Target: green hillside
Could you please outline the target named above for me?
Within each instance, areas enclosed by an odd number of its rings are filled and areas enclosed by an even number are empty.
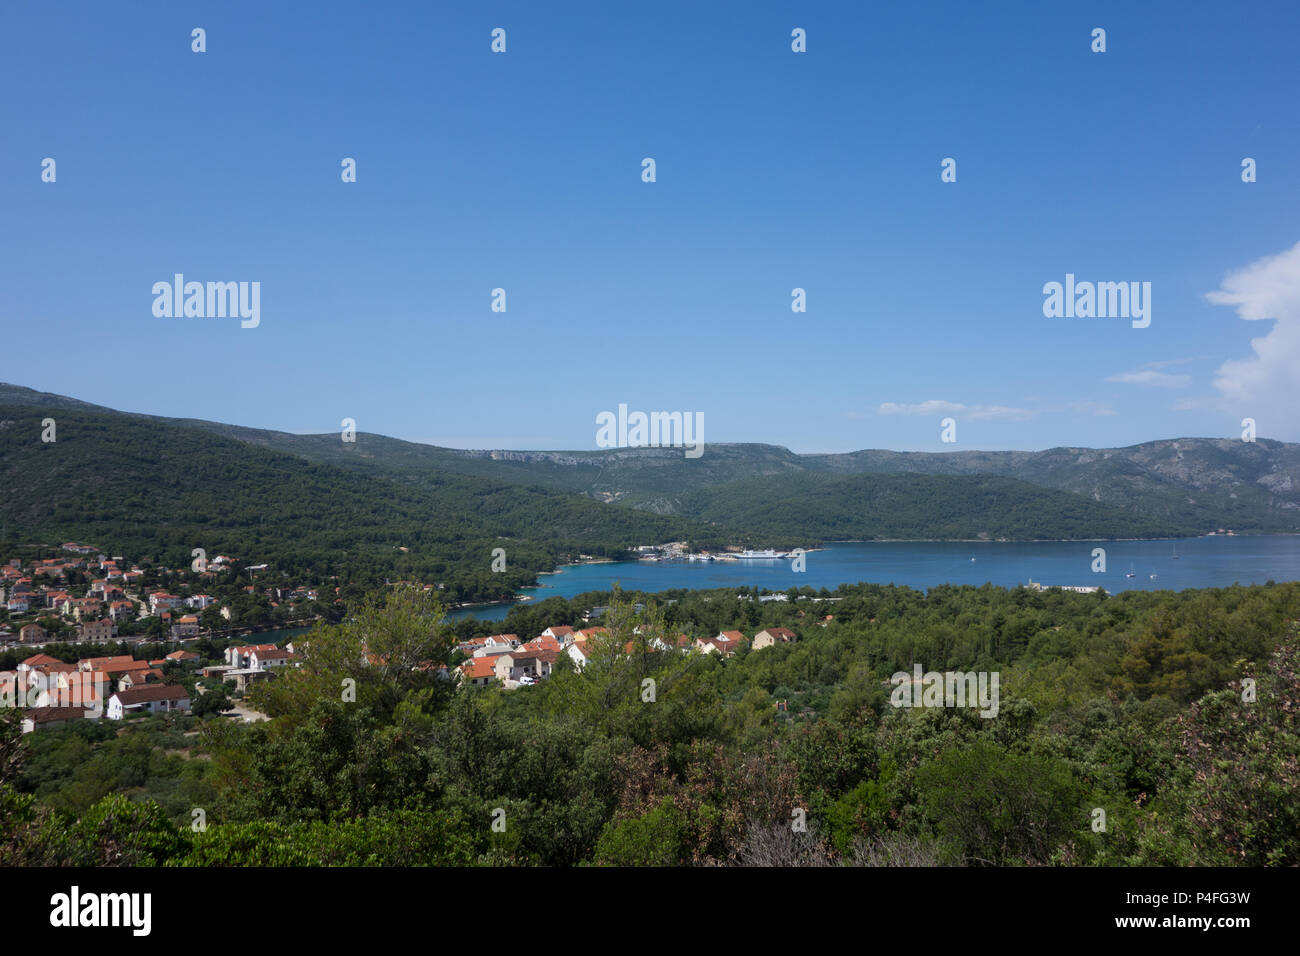
[[[804,473],[737,481],[689,493],[681,498],[680,513],[709,522],[730,521],[757,539],[788,539],[802,535],[824,540],[911,539],[1018,539],[1125,538],[1191,534],[1194,528],[1174,522],[1162,521],[1066,492],[1044,489],[1020,480],[992,476],[860,475],[845,477]]]
[[[0,406],[0,511],[4,543],[87,541],[120,553],[146,556],[175,567],[188,566],[192,548],[229,554],[247,563],[268,562],[292,574],[333,575],[373,580],[400,576],[447,584],[450,599],[487,599],[509,594],[555,564],[580,552],[611,556],[634,544],[685,537],[697,529],[687,522],[604,505],[584,498],[452,474],[423,475],[417,483],[358,473],[202,431],[135,416],[66,409]],[[56,414],[57,442],[40,442],[42,416]],[[491,552],[498,546],[507,550],[507,573],[491,573]]]
[[[624,449],[590,452],[464,452],[362,433],[351,444],[337,434],[301,435],[208,422],[128,414],[25,388],[0,385],[0,544],[52,544],[74,538],[181,567],[196,546],[320,581],[334,575],[364,583],[404,577],[445,584],[450,601],[499,599],[534,581],[536,573],[583,553],[617,557],[635,545],[683,539],[695,546],[809,547],[831,539],[1086,539],[1187,535],[1225,526],[1244,531],[1291,531],[1300,523],[1300,446],[1182,438],[1120,449],[925,454],[865,451],[842,455],[798,455],[769,444],[710,444],[701,459],[686,459],[678,449]],[[40,442],[40,420],[49,414],[58,420],[58,442]],[[495,547],[507,549],[507,573],[490,572]]]
[[[691,493],[749,479],[801,475],[920,475],[1014,478],[1045,489],[1068,492],[1167,527],[1200,533],[1222,527],[1247,532],[1294,532],[1300,530],[1300,445],[1264,439],[1249,443],[1234,439],[1181,438],[1153,441],[1123,448],[1055,448],[1037,452],[1003,451],[904,452],[865,450],[841,454],[799,455],[774,445],[710,443],[700,459],[685,459],[680,449],[644,448],[574,451],[469,451],[436,447],[362,432],[354,445],[341,442],[339,433],[301,435],[197,420],[137,417],[171,425],[205,430],[217,435],[361,473],[436,486],[450,473],[583,496],[662,514],[689,514],[701,507],[684,499]],[[120,414],[63,396],[0,383],[0,403]]]

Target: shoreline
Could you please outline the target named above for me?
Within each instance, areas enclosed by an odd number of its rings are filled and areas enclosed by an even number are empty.
[[[1219,538],[1298,538],[1300,534],[1295,532],[1263,532],[1253,533],[1235,532],[1231,535],[1214,533],[1188,536],[1168,537],[1038,539],[841,539],[826,542],[824,547],[805,549],[805,553],[823,552],[836,545],[915,544],[1046,545],[1114,543],[1147,543],[1189,541]],[[549,572],[538,572],[538,576],[561,574],[564,569],[591,564],[620,564],[629,566],[650,564],[679,565],[707,568],[710,564],[745,565],[750,562],[737,559],[728,562],[719,555],[710,563],[692,562],[685,559],[650,562],[634,557],[621,561],[605,558],[589,561],[568,562]],[[539,594],[519,594],[511,601],[485,602],[457,607],[456,611],[470,611],[472,607],[508,608],[547,597]],[[538,583],[531,590],[544,590],[549,586]],[[773,558],[764,563],[788,560],[788,554],[786,558]]]

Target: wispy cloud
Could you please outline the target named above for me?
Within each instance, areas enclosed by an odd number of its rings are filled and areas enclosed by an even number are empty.
[[[1026,421],[1037,413],[1028,409],[994,405],[968,405],[942,400],[932,399],[919,403],[911,404],[887,402],[880,405],[876,411],[881,415],[927,416],[940,415],[960,415],[971,420],[998,421]]]
[[[1145,368],[1110,376],[1105,380],[1109,382],[1169,388],[1179,388],[1187,386],[1191,381],[1191,376],[1183,374],[1176,375],[1158,371],[1153,368]]]
[[[1145,363],[1140,367],[1144,369],[1158,369],[1187,364],[1192,362],[1205,360],[1207,356],[1194,356],[1181,358],[1164,360]]]

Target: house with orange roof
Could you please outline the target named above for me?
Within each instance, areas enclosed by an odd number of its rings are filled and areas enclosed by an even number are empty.
[[[725,656],[733,654],[749,640],[741,631],[722,631],[711,643],[713,647]]]
[[[183,602],[181,598],[164,591],[153,592],[149,596],[149,604],[151,613],[157,614],[161,610],[168,610],[182,606]]]
[[[496,681],[496,661],[491,657],[473,657],[462,663],[459,668],[462,680],[474,686],[484,686]]]
[[[198,618],[192,614],[187,614],[182,616],[171,627],[170,632],[172,639],[177,639],[199,635],[201,629]]]
[[[36,654],[24,660],[17,665],[17,670],[19,674],[24,674],[31,670],[37,670],[45,666],[61,663],[57,658],[44,654]]]
[[[557,652],[561,651],[563,646],[560,640],[555,637],[545,633],[521,645],[519,649],[532,651],[545,650]]]
[[[104,671],[107,667],[118,666],[116,667],[129,666],[135,664],[135,659],[129,655],[120,655],[116,656],[99,657],[82,659],[78,661],[78,668],[83,671]]]

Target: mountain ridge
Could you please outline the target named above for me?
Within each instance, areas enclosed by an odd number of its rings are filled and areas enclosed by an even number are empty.
[[[208,421],[124,412],[21,386],[0,384],[0,404],[70,409],[130,417],[199,430],[325,464],[408,483],[431,483],[448,472],[525,487],[568,493],[661,515],[700,518],[717,510],[721,488],[739,481],[770,479],[769,486],[751,485],[750,493],[761,494],[775,488],[788,497],[790,490],[780,479],[807,475],[810,488],[827,476],[908,475],[1010,478],[1056,492],[1067,492],[1095,504],[1128,511],[1146,521],[1166,524],[1180,533],[1198,533],[1223,527],[1243,531],[1293,532],[1300,529],[1300,445],[1261,438],[1254,442],[1219,438],[1155,439],[1133,445],[1110,448],[1059,446],[1039,451],[958,450],[934,452],[901,452],[879,449],[800,455],[783,446],[749,442],[708,444],[701,459],[686,459],[677,448],[629,448],[582,450],[451,449],[359,431],[356,443],[342,443],[338,432],[301,434]],[[713,490],[706,505],[700,493]],[[857,493],[845,488],[846,500]]]

